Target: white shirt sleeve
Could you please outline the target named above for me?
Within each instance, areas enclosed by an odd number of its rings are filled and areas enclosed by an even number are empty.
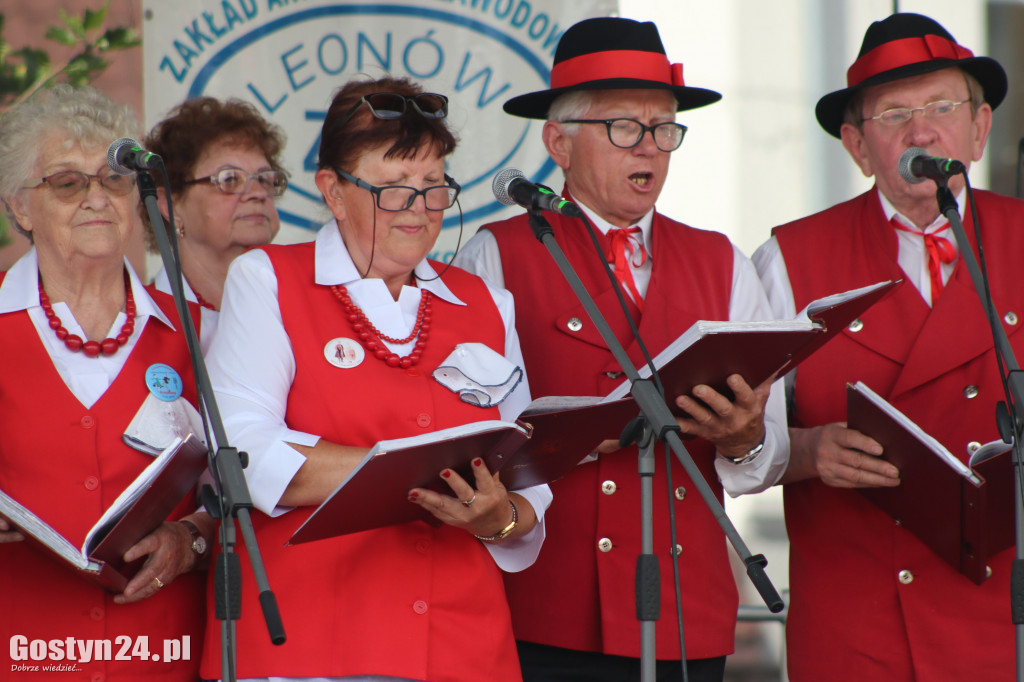
[[[497,287],[505,288],[502,264],[496,238],[490,230],[480,229],[460,250],[453,259],[453,264],[483,278]]]
[[[783,474],[788,464],[790,450],[786,417],[784,389],[781,380],[774,383],[765,409],[765,435],[764,448],[758,456],[748,463],[738,464],[719,454],[716,458],[715,467],[725,490],[734,498],[742,494],[760,492],[775,484]],[[734,258],[733,277],[729,316],[731,320],[770,320],[774,317],[766,295],[753,263],[733,245]]]
[[[276,274],[265,252],[255,249],[237,258],[229,268],[217,332],[212,339],[206,358],[209,373],[230,443],[238,449],[248,453],[249,461],[245,474],[255,508],[273,516],[280,515],[290,508],[277,506],[288,485],[306,458],[287,443],[313,447],[319,440],[318,436],[291,430],[285,423],[287,398],[295,371],[294,359],[278,306]]]

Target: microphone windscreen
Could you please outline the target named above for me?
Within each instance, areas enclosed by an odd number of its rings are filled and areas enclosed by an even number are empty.
[[[107,163],[111,170],[121,175],[129,175],[133,173],[133,170],[123,165],[118,157],[122,149],[129,149],[140,146],[138,142],[131,138],[120,138],[112,142],[108,148],[107,155]]]
[[[898,174],[907,182],[913,184],[917,184],[922,182],[927,178],[915,176],[912,171],[911,166],[914,159],[923,156],[928,156],[928,152],[924,149],[919,147],[911,147],[904,151],[898,159]]]
[[[492,190],[496,199],[501,203],[507,205],[511,205],[515,203],[509,193],[509,186],[515,178],[525,177],[523,173],[517,169],[513,168],[506,168],[498,173],[494,178],[492,184]]]

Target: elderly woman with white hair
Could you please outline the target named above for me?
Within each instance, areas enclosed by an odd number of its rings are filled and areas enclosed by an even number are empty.
[[[196,402],[189,359],[170,297],[144,287],[124,255],[137,223],[135,177],[118,175],[108,168],[104,157],[110,141],[137,132],[133,115],[93,88],[60,85],[36,94],[0,117],[0,195],[12,225],[31,240],[34,247],[0,278],[0,411],[4,430],[0,443],[0,489],[30,509],[78,547],[90,527],[154,457],[129,445],[123,435],[144,411],[153,408],[153,377],[174,378],[188,401]],[[193,513],[195,502],[183,499],[168,519],[126,552],[125,561],[145,560],[141,569],[119,595],[111,594],[34,548],[6,522],[0,520],[0,635],[6,643],[16,637],[49,643],[44,661],[24,661],[33,664],[62,663],[86,679],[183,681],[197,679],[198,651],[173,662],[160,659],[165,641],[198,642],[204,619],[203,575],[193,569],[204,564],[198,535],[211,532],[209,516]],[[112,651],[85,652],[84,645],[103,640],[112,641]]]

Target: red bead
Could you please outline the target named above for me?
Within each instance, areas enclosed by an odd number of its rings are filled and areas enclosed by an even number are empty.
[[[61,323],[60,319],[55,316],[52,312],[52,310],[48,311],[49,320],[48,324],[51,329],[55,330],[61,327]]]
[[[59,340],[66,341],[68,337],[68,331],[63,327],[59,325],[56,329],[56,335]],[[60,323],[59,319],[57,320],[58,324]]]
[[[410,357],[400,358],[399,365],[400,367],[406,369],[412,366],[412,361]],[[390,365],[390,360],[389,363]]]
[[[117,335],[116,341],[119,346],[124,346],[127,342],[130,337],[129,334],[123,332]]]
[[[100,343],[91,340],[84,343],[82,350],[83,354],[89,357],[95,357],[99,356],[101,349]]]
[[[389,353],[388,349],[382,347],[377,349],[374,354],[378,359],[384,360],[388,357]]]
[[[387,356],[385,361],[389,366],[394,367],[398,367],[400,363],[400,359],[398,355],[394,353],[392,353]]]
[[[121,345],[117,339],[110,338],[106,338],[99,344],[101,353],[108,356],[117,352]]]
[[[83,342],[81,338],[76,335],[66,335],[64,342],[67,348],[73,352],[77,352],[83,348]]]

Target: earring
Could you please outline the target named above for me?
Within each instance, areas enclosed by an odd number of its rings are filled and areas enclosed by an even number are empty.
[[[182,223],[178,226],[177,230],[177,234],[179,239],[181,239],[185,237],[185,231],[184,224]]]

